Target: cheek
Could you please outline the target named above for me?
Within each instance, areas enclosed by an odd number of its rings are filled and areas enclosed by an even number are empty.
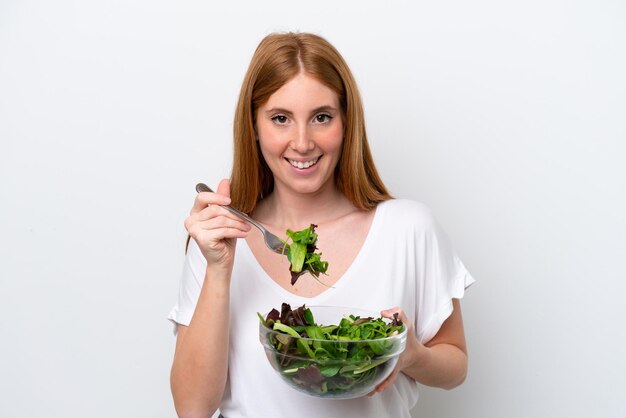
[[[325,135],[325,147],[327,152],[338,152],[342,149],[343,141],[343,129],[342,125],[337,125]]]
[[[281,148],[279,147],[284,147],[289,140],[290,136],[289,130],[282,128],[278,128],[273,124],[265,122],[265,123],[257,123],[257,134],[261,145],[268,150],[273,150]]]
[[[259,148],[262,155],[265,160],[269,165],[273,165],[274,160],[281,157],[285,147],[282,147],[280,141],[276,141],[275,138],[269,137],[267,135],[263,136],[263,134],[259,133],[260,138],[264,138],[259,140]]]
[[[260,150],[264,156],[268,157],[272,154],[276,152],[279,147],[280,142],[275,133],[271,128],[263,124],[259,124],[257,127],[257,135]]]
[[[269,150],[265,141],[261,140],[259,140],[259,149],[261,154],[267,162],[271,154],[271,150]]]

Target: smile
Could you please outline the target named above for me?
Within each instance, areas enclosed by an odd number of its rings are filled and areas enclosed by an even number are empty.
[[[318,161],[319,161],[320,157],[318,157],[308,161],[297,161],[289,159],[286,160],[294,167],[301,169],[305,169],[315,165]]]

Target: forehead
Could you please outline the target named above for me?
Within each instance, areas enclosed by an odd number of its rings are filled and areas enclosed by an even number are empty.
[[[290,80],[274,93],[262,107],[267,109],[277,107],[288,109],[295,112],[299,110],[304,111],[324,106],[339,108],[339,97],[333,90],[318,80],[304,73],[300,73]]]

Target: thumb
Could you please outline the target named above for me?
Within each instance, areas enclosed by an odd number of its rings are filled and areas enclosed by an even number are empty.
[[[217,189],[217,193],[224,196],[230,197],[230,181],[227,179],[222,179],[219,184]]]
[[[400,307],[394,307],[389,309],[383,310],[381,312],[381,316],[385,317],[386,318],[392,318],[395,313],[399,313],[399,317],[403,313]]]
[[[404,311],[400,308],[399,307],[395,307],[393,308],[381,311],[381,316],[391,319],[393,318],[393,315],[397,313],[400,320],[404,323],[408,324],[409,320],[407,316]]]

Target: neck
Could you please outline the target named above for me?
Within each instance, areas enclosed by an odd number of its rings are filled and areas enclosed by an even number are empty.
[[[255,211],[255,217],[262,222],[284,232],[288,228],[294,230],[301,230],[312,224],[323,224],[344,215],[348,211],[353,210],[352,204],[348,200],[337,188],[334,184],[329,184],[316,192],[304,194],[280,187],[275,187],[274,192],[261,202]]]

